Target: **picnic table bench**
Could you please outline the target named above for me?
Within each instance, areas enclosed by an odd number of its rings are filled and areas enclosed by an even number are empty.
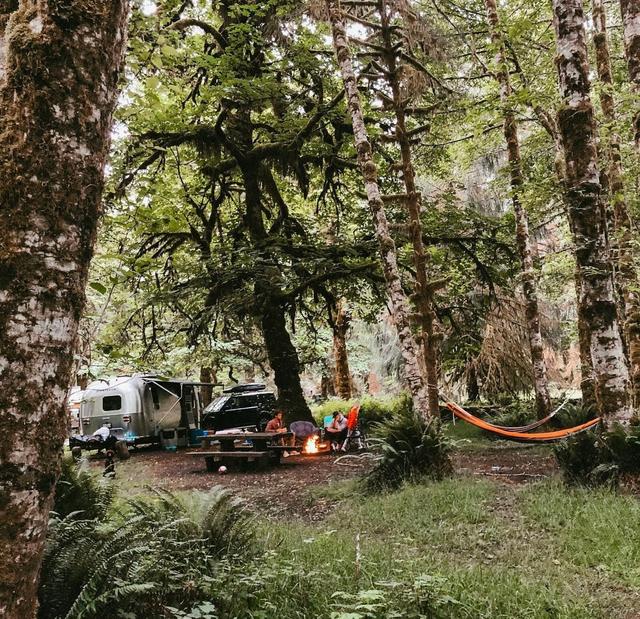
[[[206,467],[208,471],[216,471],[219,465],[236,462],[243,464],[253,463],[263,466],[273,463],[279,462],[282,451],[292,448],[286,446],[274,444],[275,440],[292,437],[294,433],[288,432],[234,432],[203,437],[200,449],[188,452],[187,455],[205,458]],[[218,449],[213,448],[217,443]]]

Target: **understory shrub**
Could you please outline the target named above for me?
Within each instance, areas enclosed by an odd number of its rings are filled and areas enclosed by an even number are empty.
[[[367,430],[377,423],[390,418],[399,413],[402,409],[406,408],[408,397],[405,393],[392,398],[376,398],[367,396],[359,400],[353,399],[348,401],[337,399],[331,399],[313,408],[313,415],[318,425],[322,425],[324,417],[339,411],[346,415],[357,400],[361,403],[360,416],[361,425]]]
[[[397,411],[394,416],[377,423],[372,429],[373,439],[369,441],[377,452],[378,458],[376,465],[364,478],[365,491],[375,492],[399,488],[404,482],[413,482],[424,478],[441,479],[450,473],[452,468],[449,456],[451,448],[450,441],[443,434],[438,420],[426,421],[412,410],[410,401],[407,397],[404,407]]]
[[[640,474],[640,427],[632,426],[628,431],[619,425],[615,425],[607,431],[598,430],[582,432],[559,443],[553,450],[566,482],[570,484],[592,486],[606,485],[615,486],[619,483],[621,476],[626,474],[635,475]]]
[[[134,618],[171,616],[167,608],[186,610],[210,598],[211,576],[218,562],[231,558],[240,564],[254,546],[254,532],[247,513],[228,491],[218,487],[205,494],[194,495],[187,500],[165,492],[156,492],[153,497],[128,499],[105,521],[78,518],[76,513],[62,518],[54,517],[51,522],[43,564],[39,595],[40,606],[39,619],[106,619],[116,617]]]
[[[77,463],[71,458],[66,457],[62,459],[61,474],[56,486],[53,510],[57,518],[63,518],[75,512],[85,520],[103,519],[114,497],[114,489],[112,481],[96,474],[83,462]]]

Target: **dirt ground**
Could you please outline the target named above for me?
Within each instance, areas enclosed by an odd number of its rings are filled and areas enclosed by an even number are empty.
[[[130,460],[116,463],[117,484],[125,492],[136,493],[147,487],[160,487],[171,491],[204,490],[220,485],[230,488],[246,499],[255,511],[274,518],[295,516],[308,521],[319,521],[335,508],[341,499],[330,492],[330,484],[354,478],[364,473],[371,465],[370,458],[354,456],[340,458],[327,454],[308,456],[300,455],[282,459],[281,464],[262,471],[231,471],[225,474],[210,473],[206,471],[204,458],[187,455],[187,450],[181,450],[176,453],[165,452],[158,449],[140,449],[132,453]],[[497,441],[485,447],[456,452],[453,457],[456,474],[464,476],[476,476],[490,478],[502,483],[518,484],[539,480],[557,473],[557,466],[550,450],[532,449],[520,446],[503,446]],[[91,467],[99,468],[103,466],[102,458],[91,457]],[[319,487],[324,487],[322,492],[312,492]]]

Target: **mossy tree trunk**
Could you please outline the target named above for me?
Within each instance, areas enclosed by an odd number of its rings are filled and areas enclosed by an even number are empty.
[[[0,616],[31,619],[37,613],[37,581],[67,424],[65,394],[72,378],[74,349],[79,319],[84,307],[87,274],[95,239],[112,118],[124,48],[127,11],[126,1],[25,1],[0,3],[0,263],[0,544]]]
[[[501,32],[496,0],[485,0],[485,5],[492,43],[496,53],[495,64],[495,76],[500,88],[500,97],[504,118],[504,134],[506,143],[510,175],[511,195],[516,225],[516,241],[522,269],[522,284],[528,335],[532,364],[537,413],[539,418],[543,418],[549,413],[551,406],[540,325],[540,316],[536,284],[536,277],[529,228],[528,216],[521,201],[521,197],[524,180],[523,176],[517,123],[511,100],[512,90],[504,52],[504,43]]]
[[[420,348],[411,329],[410,310],[408,301],[403,288],[397,258],[396,246],[391,236],[378,181],[378,171],[372,155],[372,149],[368,136],[344,23],[338,2],[326,0],[332,29],[334,47],[347,98],[348,108],[351,117],[358,162],[363,176],[368,203],[372,216],[375,234],[378,244],[392,317],[398,334],[404,366],[404,373],[412,398],[415,410],[428,419],[432,418],[427,388],[420,365]]]
[[[383,48],[381,58],[386,67],[384,77],[388,83],[392,94],[391,101],[396,120],[395,127],[395,138],[400,148],[403,183],[405,187],[404,201],[409,215],[409,235],[412,247],[412,259],[415,271],[414,293],[413,297],[416,308],[424,361],[424,369],[429,399],[429,414],[434,417],[439,415],[438,369],[438,339],[435,332],[436,317],[433,305],[433,288],[430,284],[427,255],[424,248],[421,215],[422,202],[420,193],[416,185],[409,133],[407,129],[407,114],[406,110],[409,100],[401,91],[400,77],[402,70],[402,64],[398,62],[398,55],[403,48],[399,41],[394,40],[393,32],[398,29],[391,24],[391,11],[386,0],[380,0],[379,5],[381,33]]]
[[[615,104],[613,96],[613,83],[607,29],[606,12],[603,0],[592,0],[593,19],[595,34],[593,38],[596,55],[598,77],[602,85],[599,96],[605,122],[609,125],[607,150],[608,160],[607,170],[611,212],[609,219],[614,226],[609,238],[614,251],[615,279],[622,305],[619,313],[624,322],[624,330],[630,367],[633,403],[637,406],[640,402],[640,307],[639,282],[634,266],[632,236],[632,224],[625,196],[620,137],[615,127],[616,119]]]
[[[565,153],[568,215],[581,277],[580,301],[584,306],[595,379],[596,399],[599,411],[607,420],[628,423],[632,413],[628,400],[629,374],[617,318],[610,258],[607,243],[602,192],[596,150],[596,132],[593,108],[590,98],[589,70],[582,0],[553,0],[554,21],[560,91],[563,101],[558,114],[558,125]]]
[[[593,366],[590,349],[590,337],[587,318],[588,314],[587,309],[582,302],[580,293],[581,287],[581,276],[580,265],[576,263],[574,274],[576,297],[577,323],[579,350],[581,366],[581,388],[583,404],[596,406]],[[540,105],[530,104],[536,117],[553,141],[554,147],[554,170],[558,182],[563,188],[563,192],[566,187],[566,168],[563,144],[556,119]],[[525,87],[529,86],[525,78]]]
[[[637,100],[640,95],[640,2],[637,0],[620,0],[620,5],[623,23],[623,30],[625,53],[630,81],[634,92],[636,95],[636,111],[633,118],[633,122],[634,138],[637,151],[640,155],[640,101]]]
[[[337,301],[335,311],[332,321],[333,341],[333,348],[335,368],[335,388],[337,393],[341,399],[348,400],[352,397],[353,385],[349,363],[346,339],[350,324],[350,317],[343,301]]]
[[[257,262],[256,269],[259,275],[254,286],[255,306],[270,365],[274,373],[274,380],[278,389],[277,405],[284,411],[287,423],[296,420],[313,421],[313,417],[304,397],[300,379],[300,365],[299,358],[286,326],[286,309],[281,295],[282,285],[282,276],[270,256],[267,247],[267,234],[262,214],[262,206],[260,188],[258,181],[256,162],[245,159],[240,156],[240,166],[244,182],[247,223],[254,247],[259,249],[261,257]],[[244,122],[243,127],[250,127],[249,122]],[[251,138],[245,137],[248,143]]]

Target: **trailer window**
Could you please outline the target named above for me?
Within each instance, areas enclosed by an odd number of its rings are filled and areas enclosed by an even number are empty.
[[[103,411],[116,411],[121,409],[121,395],[116,395],[114,396],[107,396],[103,397],[102,403],[102,407]]]

